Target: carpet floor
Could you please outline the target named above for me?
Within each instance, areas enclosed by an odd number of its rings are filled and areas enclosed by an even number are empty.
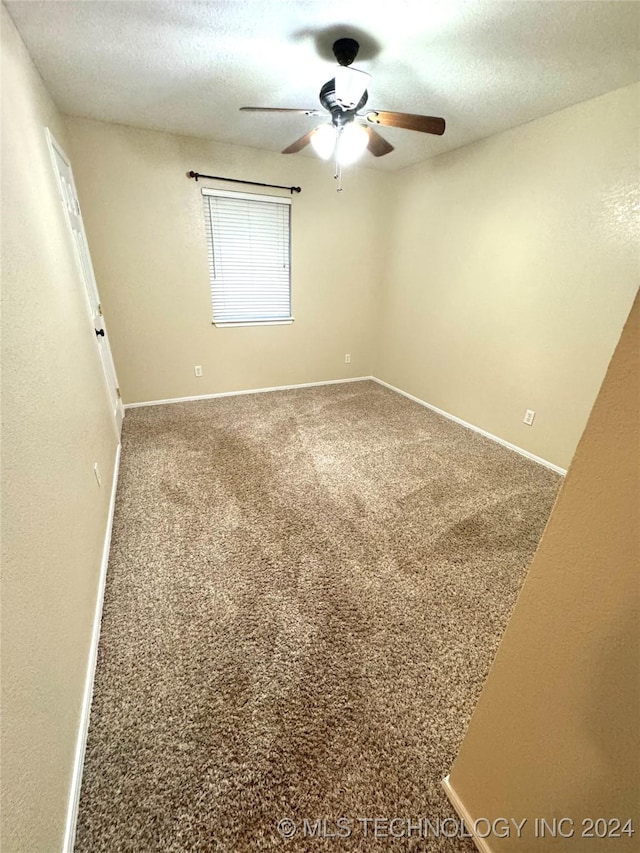
[[[77,853],[248,853],[252,851],[358,851],[385,850],[474,851],[469,840],[428,836],[416,821],[456,817],[439,784],[449,771],[561,482],[556,474],[370,381],[128,410],[124,425],[122,458],[75,849]],[[364,819],[402,819],[390,828]]]

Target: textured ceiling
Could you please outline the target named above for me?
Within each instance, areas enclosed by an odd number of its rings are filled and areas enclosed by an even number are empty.
[[[444,116],[448,131],[441,138],[387,127],[382,132],[397,151],[377,160],[367,153],[362,165],[390,169],[400,168],[639,80],[640,3],[542,0],[479,0],[475,2],[415,0],[340,0],[277,0],[125,2],[94,0],[78,2],[6,0],[6,5],[54,99],[64,113],[278,151],[319,123],[314,117],[239,113],[240,105],[318,108],[318,90],[333,74],[332,42],[342,35],[358,38],[362,48],[354,66],[371,73],[368,107]]]

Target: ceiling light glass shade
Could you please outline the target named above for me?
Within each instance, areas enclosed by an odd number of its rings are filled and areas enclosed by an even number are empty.
[[[338,147],[338,161],[343,166],[348,165],[356,161],[362,154],[368,145],[369,137],[366,129],[363,125],[355,123],[351,123],[344,126],[339,136]]]
[[[360,101],[367,88],[370,78],[368,73],[346,66],[338,66],[335,73],[335,98],[344,110],[355,108]]]
[[[336,143],[336,128],[328,123],[317,128],[311,137],[311,142],[312,146],[318,155],[323,159],[329,159],[332,155],[334,151]]]

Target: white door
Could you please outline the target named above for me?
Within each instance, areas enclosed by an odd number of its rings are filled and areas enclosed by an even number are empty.
[[[47,127],[46,134],[58,183],[61,198],[74,246],[75,255],[86,293],[90,317],[95,333],[95,338],[100,354],[106,387],[118,434],[120,434],[124,412],[114,364],[109,343],[96,282],[70,163],[68,158]]]

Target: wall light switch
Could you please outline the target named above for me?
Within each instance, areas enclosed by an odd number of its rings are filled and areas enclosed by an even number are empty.
[[[345,353],[345,359],[344,359],[346,364],[350,364],[351,362],[351,356],[348,352],[346,355]]]
[[[197,365],[199,366],[194,366],[194,373],[196,377],[202,377],[203,373],[202,366]]]
[[[525,415],[523,419],[523,422],[528,425],[532,425],[535,417],[535,411],[531,410],[526,410]]]

